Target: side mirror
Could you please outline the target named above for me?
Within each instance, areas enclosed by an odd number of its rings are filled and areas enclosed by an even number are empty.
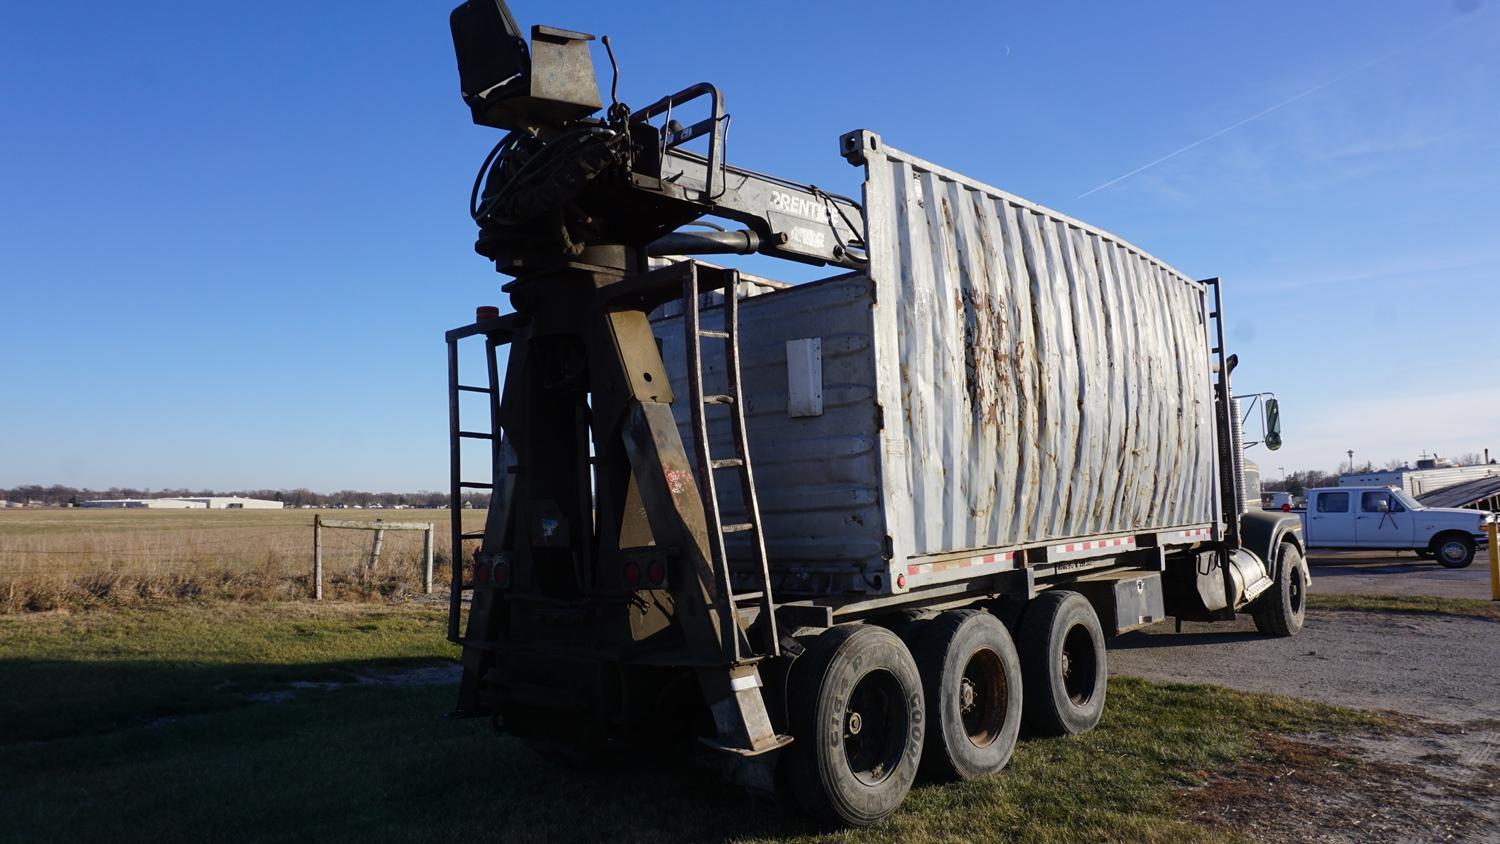
[[[1264,443],[1268,450],[1274,451],[1279,449],[1282,444],[1281,428],[1279,410],[1279,401],[1273,397],[1268,397],[1263,401],[1264,415]]]

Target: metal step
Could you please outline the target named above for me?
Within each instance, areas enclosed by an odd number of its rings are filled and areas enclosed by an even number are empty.
[[[739,458],[725,458],[711,460],[712,468],[716,469],[742,467],[745,462]]]
[[[719,394],[704,395],[703,404],[716,404],[731,405],[735,403],[734,397],[729,395]]]

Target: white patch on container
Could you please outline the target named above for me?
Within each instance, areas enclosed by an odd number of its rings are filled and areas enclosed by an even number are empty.
[[[786,340],[787,378],[787,412],[789,417],[811,417],[822,416],[823,410],[822,343],[820,337]]]

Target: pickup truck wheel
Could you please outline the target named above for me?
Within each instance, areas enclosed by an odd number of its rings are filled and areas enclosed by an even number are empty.
[[[1291,542],[1282,542],[1279,547],[1274,584],[1258,602],[1252,614],[1257,630],[1266,635],[1284,637],[1295,635],[1304,625],[1306,608],[1305,601],[1305,562],[1299,549]]]
[[[906,645],[888,629],[867,625],[848,625],[833,628],[819,635],[791,667],[787,701],[789,722],[796,741],[783,752],[787,784],[804,810],[823,821],[866,827],[895,811],[909,791],[920,761],[924,735],[925,707],[919,672]]]
[[[1004,624],[992,614],[976,610],[955,610],[941,614],[924,628],[914,644],[914,656],[921,675],[929,716],[921,768],[930,777],[945,780],[967,780],[1001,771],[1010,759],[1019,731],[1022,708],[1022,686],[1020,662],[1010,635]]]
[[[1446,534],[1434,539],[1432,549],[1438,562],[1445,568],[1456,569],[1464,568],[1470,565],[1476,555],[1476,546],[1472,538],[1459,534]]]
[[[1019,623],[1018,642],[1023,684],[1023,718],[1033,732],[1045,735],[1079,734],[1092,729],[1102,717],[1106,697],[1107,671],[1105,642],[1098,618],[1089,602],[1078,592],[1054,589],[1043,593],[1031,601]]]

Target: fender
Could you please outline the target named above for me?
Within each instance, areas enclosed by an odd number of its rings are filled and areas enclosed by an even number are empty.
[[[1306,546],[1302,533],[1301,521],[1296,513],[1253,509],[1240,516],[1240,534],[1243,547],[1255,553],[1267,566],[1268,573],[1274,581],[1280,572],[1274,570],[1279,563],[1279,555],[1275,553],[1282,540],[1292,541],[1305,556]]]

